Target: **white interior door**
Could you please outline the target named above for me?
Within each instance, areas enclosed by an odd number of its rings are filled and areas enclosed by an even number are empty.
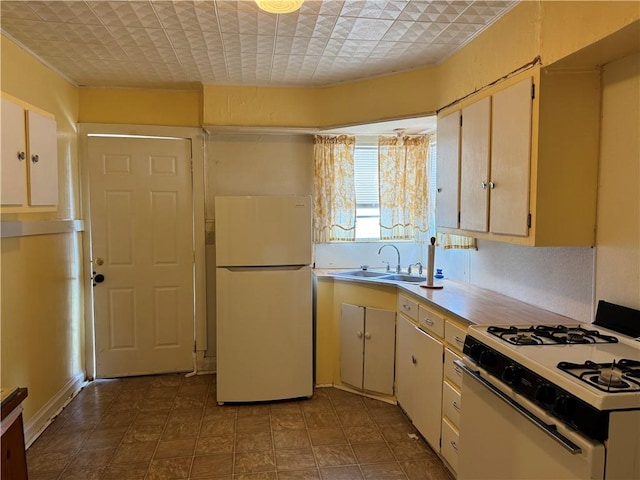
[[[190,140],[180,139],[91,137],[88,141],[91,215],[92,256],[94,274],[104,276],[104,281],[94,277],[94,311],[97,377],[111,377],[191,370],[194,338],[193,249],[193,211]]]

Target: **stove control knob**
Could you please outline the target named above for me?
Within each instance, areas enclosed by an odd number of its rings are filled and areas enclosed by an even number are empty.
[[[478,344],[475,344],[471,346],[469,354],[471,358],[477,362],[479,362],[481,357],[485,350],[485,349],[482,345]]]
[[[569,417],[575,408],[575,400],[571,397],[567,395],[561,395],[557,397],[557,398],[552,408],[553,412],[562,417]]]
[[[481,353],[479,360],[480,365],[484,367],[493,367],[497,364],[497,360],[496,356],[493,352],[489,350],[486,350]]]
[[[519,366],[512,364],[505,368],[502,374],[502,379],[508,384],[514,386],[517,384],[521,374]]]
[[[541,404],[546,407],[549,407],[553,405],[556,398],[556,389],[548,384],[542,384],[536,391],[535,395],[535,399]]]

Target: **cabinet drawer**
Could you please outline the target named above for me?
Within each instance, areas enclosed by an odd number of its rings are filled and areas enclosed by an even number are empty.
[[[399,295],[397,308],[399,313],[402,313],[408,317],[416,321],[418,320],[418,304],[404,295]]]
[[[422,305],[418,305],[418,321],[421,327],[434,334],[441,338],[445,337],[444,336],[444,326],[445,322],[444,317],[432,310],[427,308]]]
[[[445,419],[442,420],[442,437],[441,454],[453,470],[457,472],[458,464],[458,456],[459,434],[457,430]]]
[[[447,321],[445,325],[445,339],[452,349],[461,354],[464,345],[464,341],[466,333],[466,329],[463,328],[452,322]]]
[[[445,351],[444,375],[452,385],[459,389],[461,388],[462,376],[462,370],[456,365],[455,365],[454,361],[462,358],[449,348],[448,347]]]
[[[451,424],[457,428],[459,425],[461,406],[461,396],[458,390],[447,382],[444,382],[443,387],[443,415],[449,420]]]

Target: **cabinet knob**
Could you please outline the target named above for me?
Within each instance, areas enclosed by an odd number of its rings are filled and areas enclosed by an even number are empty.
[[[33,155],[32,155],[31,159],[33,163],[38,163],[39,161],[39,155],[35,154]]]
[[[357,333],[357,337],[360,338],[362,338],[363,334],[361,331],[358,331]]]
[[[484,181],[481,182],[481,187],[483,190],[486,189],[487,185],[488,184]]]
[[[415,356],[413,354],[411,357],[411,360],[414,365],[417,364],[417,360]]]
[[[458,411],[460,411],[460,407],[456,401],[452,401],[452,406]]]
[[[17,158],[20,162],[21,161],[26,159],[26,153],[23,151],[19,151],[17,154]]]
[[[371,334],[368,332],[365,333],[365,338],[367,339],[371,339]]]
[[[440,193],[444,190],[443,189],[442,187],[438,187],[437,190],[438,193]]]
[[[452,447],[456,452],[458,451],[458,447],[455,441],[451,440],[450,443]]]
[[[494,189],[495,187],[495,183],[492,181],[490,181],[489,184],[490,189]]]

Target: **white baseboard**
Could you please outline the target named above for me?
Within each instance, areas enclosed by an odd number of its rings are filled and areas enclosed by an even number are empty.
[[[78,393],[87,383],[84,373],[78,373],[67,382],[62,389],[43,406],[24,426],[25,446],[28,448],[40,435],[44,430],[62,410]]]

